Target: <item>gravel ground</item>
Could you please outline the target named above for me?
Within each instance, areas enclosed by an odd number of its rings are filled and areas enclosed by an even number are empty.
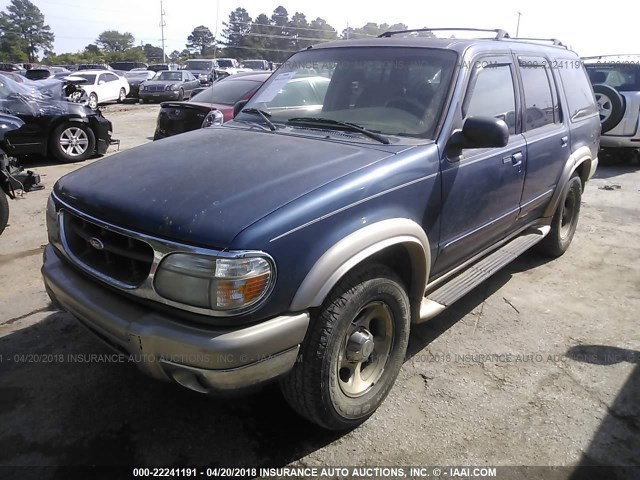
[[[46,242],[44,214],[47,196],[57,178],[92,161],[59,166],[47,158],[26,163],[42,175],[46,188],[11,202],[10,224],[0,241],[0,466],[37,465],[206,465],[210,466],[439,465],[640,465],[640,329],[637,324],[640,307],[640,172],[638,166],[601,167],[584,194],[580,223],[573,244],[565,256],[550,262],[531,251],[473,291],[437,319],[413,329],[409,355],[394,389],[379,411],[361,427],[344,434],[326,432],[300,419],[285,405],[277,389],[271,386],[249,397],[233,400],[217,400],[147,378],[127,363],[74,362],[69,359],[112,353],[67,314],[55,311],[50,305],[40,278],[41,248]],[[151,141],[158,105],[107,106],[104,114],[112,121],[123,150]],[[53,354],[64,361],[45,362],[31,354]]]

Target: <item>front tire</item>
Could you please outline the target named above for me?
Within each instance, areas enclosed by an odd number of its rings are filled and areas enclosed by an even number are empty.
[[[558,205],[551,224],[551,229],[549,233],[540,244],[540,250],[545,254],[552,257],[558,257],[565,253],[571,243],[577,227],[581,205],[582,185],[580,177],[575,173],[569,181],[565,192]]]
[[[178,101],[183,101],[184,99],[184,92],[181,88],[178,95]]]
[[[97,94],[96,94],[92,92],[89,96],[88,102],[88,106],[93,110],[97,110],[98,108],[98,99]]]
[[[8,199],[6,195],[2,189],[0,189],[0,235],[4,231],[8,223],[9,217],[9,206]]]
[[[121,88],[119,94],[118,99],[118,103],[122,103],[125,101],[126,97],[126,92],[124,88]]]
[[[371,416],[387,396],[396,379],[404,360],[409,337],[410,303],[402,282],[393,271],[383,265],[366,265],[357,269],[343,278],[329,295],[315,317],[301,349],[301,359],[281,382],[283,395],[295,411],[312,422],[330,430],[343,430],[355,427]]]
[[[54,129],[50,138],[50,149],[56,159],[64,163],[68,163],[86,160],[95,152],[95,135],[89,126],[83,123],[71,122],[64,122]]]

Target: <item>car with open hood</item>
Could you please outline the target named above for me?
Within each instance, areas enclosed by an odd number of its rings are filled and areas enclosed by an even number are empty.
[[[113,125],[99,112],[95,112],[83,104],[66,101],[62,89],[63,83],[57,80],[34,82],[40,85],[40,90],[29,88],[27,83],[19,84],[4,76],[0,76],[0,112],[18,117],[23,123],[19,128],[6,132],[4,138],[7,154],[17,157],[29,155],[50,155],[62,162],[74,162],[84,160],[95,154],[104,154],[110,145]]]
[[[351,430],[371,416],[387,397],[406,359],[411,328],[434,318],[532,246],[554,258],[567,251],[577,230],[582,193],[598,164],[600,124],[594,95],[579,56],[559,43],[511,39],[504,30],[483,31],[484,38],[459,39],[458,32],[422,29],[384,34],[381,38],[332,41],[297,52],[279,67],[251,98],[236,103],[234,119],[216,127],[199,129],[123,152],[70,173],[56,183],[47,208],[49,244],[44,252],[43,277],[53,303],[68,311],[113,349],[138,358],[137,366],[147,374],[204,394],[235,393],[276,380],[294,412],[327,429]],[[320,91],[301,88],[309,78],[325,81]],[[479,36],[478,29],[466,29],[464,35]]]
[[[119,76],[115,72],[107,70],[80,70],[69,75],[72,78],[81,78],[87,81],[80,85],[88,97],[88,104],[91,109],[96,110],[100,104],[112,101],[123,102],[126,98],[130,90],[130,86],[126,78]]]

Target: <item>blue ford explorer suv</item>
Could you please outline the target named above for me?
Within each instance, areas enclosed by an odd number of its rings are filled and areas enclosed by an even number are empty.
[[[248,102],[237,103],[234,121],[141,146],[77,170],[58,181],[46,209],[49,239],[43,266],[44,283],[53,301],[117,351],[135,356],[146,373],[202,393],[238,392],[277,379],[288,402],[299,414],[329,429],[346,429],[365,421],[384,400],[402,367],[411,325],[428,321],[531,246],[557,257],[566,251],[577,227],[582,191],[597,167],[600,124],[592,89],[578,56],[555,41],[550,45],[511,39],[500,29],[487,38],[470,40],[422,38],[411,32],[389,32],[381,38],[327,43],[293,54]]]

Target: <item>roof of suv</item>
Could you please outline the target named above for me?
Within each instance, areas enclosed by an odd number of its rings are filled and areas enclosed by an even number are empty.
[[[491,38],[477,38],[469,39],[447,38],[414,37],[412,38],[391,36],[389,37],[348,40],[340,40],[314,45],[312,49],[355,47],[414,47],[448,49],[461,54],[471,47],[476,47],[488,51],[504,51],[505,48],[523,51],[527,50],[544,51],[555,56],[560,52],[569,52],[574,55],[576,54],[564,46],[539,43],[533,40],[506,38],[497,39]]]
[[[589,57],[583,57],[584,63],[587,64],[627,63],[630,64],[640,64],[640,54],[624,54],[620,55],[605,55]]]

